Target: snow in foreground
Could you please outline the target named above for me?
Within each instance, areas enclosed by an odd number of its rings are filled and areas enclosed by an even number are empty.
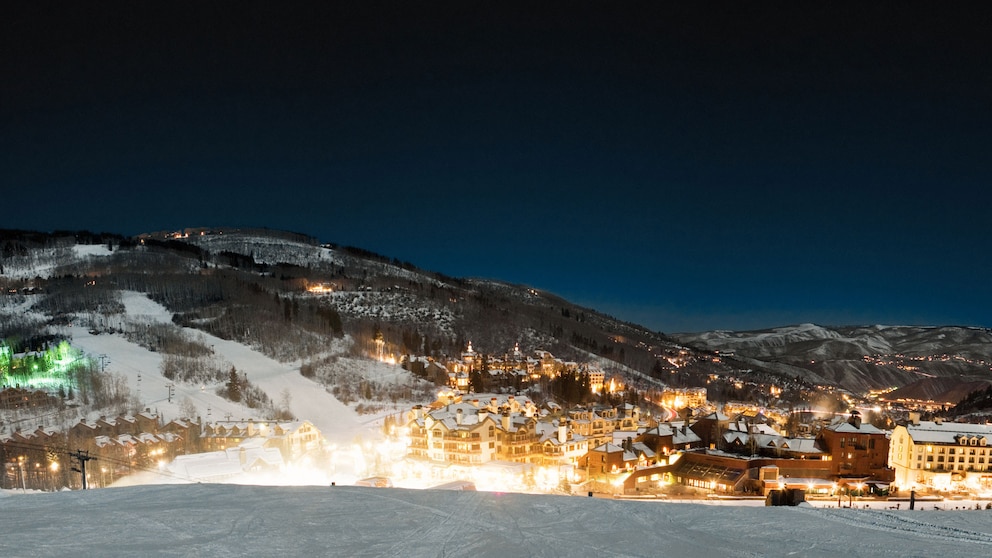
[[[480,492],[332,487],[270,487],[196,484],[192,485],[158,485],[43,494],[4,493],[0,501],[0,556],[354,556],[454,557],[695,556],[764,556],[845,557],[970,556],[987,555],[992,549],[992,511],[925,511],[721,506]]]

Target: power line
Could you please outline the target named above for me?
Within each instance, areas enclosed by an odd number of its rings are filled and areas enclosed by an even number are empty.
[[[112,456],[102,455],[99,459],[108,464],[126,466],[133,471],[153,473],[164,477],[173,479],[191,481],[191,478],[176,474],[173,472],[151,467],[142,466],[125,459],[116,458]],[[74,453],[69,451],[63,447],[19,442],[13,442],[11,443],[3,444],[3,448],[9,449],[27,451],[44,451],[49,454],[67,455],[70,459],[75,459],[76,454],[84,450],[78,450]],[[99,458],[90,456],[87,460],[96,460]],[[74,472],[82,472],[73,467]],[[85,452],[88,456],[88,451]]]

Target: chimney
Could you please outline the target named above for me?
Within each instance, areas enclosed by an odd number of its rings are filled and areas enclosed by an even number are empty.
[[[563,444],[567,442],[567,422],[565,418],[559,418],[558,435],[558,442]]]
[[[851,413],[849,420],[849,424],[850,424],[856,428],[860,429],[862,420],[861,417],[860,412],[854,409]]]
[[[933,419],[934,424],[938,425],[942,425],[942,418],[940,417],[934,417],[934,421]]]
[[[485,421],[488,417],[488,409],[484,407],[480,408],[477,412],[478,418],[478,422],[481,423]]]
[[[504,410],[502,416],[502,427],[504,431],[509,432],[511,429],[511,424],[512,424],[509,410]]]
[[[462,425],[463,419],[463,410],[459,407],[456,411],[456,424],[458,425]]]
[[[911,425],[915,426],[919,426],[920,422],[921,414],[918,412],[909,412],[909,421]]]

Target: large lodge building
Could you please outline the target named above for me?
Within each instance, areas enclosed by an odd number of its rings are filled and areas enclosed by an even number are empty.
[[[932,421],[921,421],[919,413],[911,413],[907,424],[897,426],[892,433],[889,462],[894,471],[896,485],[912,489],[926,488],[944,491],[953,490],[963,490],[986,492],[992,489],[992,425],[946,422],[939,419]]]

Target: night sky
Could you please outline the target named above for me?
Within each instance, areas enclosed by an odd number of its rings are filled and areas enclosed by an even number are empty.
[[[611,3],[359,3],[210,2],[38,3],[0,3],[0,228],[105,231],[127,234],[202,226],[265,227],[307,233],[325,242],[356,246],[453,276],[494,278],[547,290],[580,304],[663,332],[761,328],[805,322],[827,325],[900,324],[992,326],[990,235],[992,203],[992,10],[987,3],[738,3],[697,7],[697,2]]]

